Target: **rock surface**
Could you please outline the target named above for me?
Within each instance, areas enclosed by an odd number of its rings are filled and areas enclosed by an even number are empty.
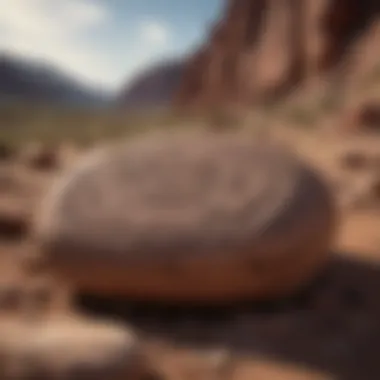
[[[127,378],[133,380],[139,380],[144,370],[142,356],[137,337],[126,328],[118,325],[84,319],[76,317],[61,316],[45,320],[31,321],[17,319],[0,321],[0,375],[3,380],[20,379],[60,379],[77,380],[81,379],[102,380]]]
[[[328,190],[318,176],[283,147],[273,143],[254,143],[251,137],[244,134],[180,133],[176,134],[159,134],[126,143],[113,149],[103,149],[90,155],[53,187],[40,214],[36,232],[53,271],[75,283],[79,289],[95,293],[116,294],[145,299],[208,301],[226,301],[242,298],[272,296],[289,293],[315,275],[326,262],[335,219],[334,211]]]
[[[375,69],[379,62],[378,41],[380,33],[379,13],[380,9],[379,2],[375,0],[358,1],[352,0],[228,0],[222,17],[211,31],[205,44],[193,55],[184,71],[183,79],[176,98],[177,105],[186,107],[199,106],[221,106],[232,103],[250,105],[254,102],[265,99],[277,99],[289,93],[297,87],[304,87],[314,83],[314,79],[327,79],[335,90],[343,90],[341,86],[364,77]]]

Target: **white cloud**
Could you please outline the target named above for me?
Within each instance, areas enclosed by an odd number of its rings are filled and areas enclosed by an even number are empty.
[[[170,39],[170,35],[169,30],[166,25],[157,21],[152,20],[150,21],[145,21],[141,23],[140,27],[140,31],[142,39],[147,42],[157,45],[161,46],[166,44]]]
[[[115,51],[114,60],[98,47],[90,46],[85,41],[92,32],[102,31],[111,25],[112,15],[110,6],[106,7],[107,1],[93,0],[0,0],[0,51],[7,51],[28,57],[40,59],[50,62],[64,70],[90,83],[103,85],[111,89],[115,89],[122,85],[121,81],[133,75],[141,66],[167,51],[170,46],[171,32],[169,28],[165,23],[153,18],[144,19],[137,25],[135,39],[130,35],[132,44],[124,46],[119,51]]]
[[[80,40],[85,34],[93,29],[101,26],[108,21],[110,15],[107,9],[91,0],[0,0],[0,29],[2,33],[0,40],[0,49],[32,57],[48,60],[66,69],[88,81],[96,82],[101,78],[107,79],[106,69],[101,67],[101,58]]]
[[[83,28],[95,26],[105,22],[109,16],[107,10],[97,4],[86,1],[75,1],[71,0],[60,3],[62,15],[71,22],[71,26],[74,27]]]

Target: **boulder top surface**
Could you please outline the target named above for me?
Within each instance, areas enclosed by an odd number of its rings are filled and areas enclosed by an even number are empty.
[[[256,142],[245,134],[174,133],[170,134],[160,134],[128,141],[113,147],[103,148],[86,157],[67,175],[61,178],[49,195],[39,221],[39,233],[45,244],[81,252],[108,252],[107,260],[122,255],[124,261],[130,252],[133,259],[139,259],[177,255],[181,252],[190,252],[195,255],[201,255],[221,248],[229,250],[249,246],[297,195],[299,183],[309,179],[304,176],[304,165],[288,150],[274,142]]]

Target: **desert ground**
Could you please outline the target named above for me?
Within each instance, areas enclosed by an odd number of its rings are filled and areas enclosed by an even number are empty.
[[[271,131],[272,138],[279,139],[292,146],[300,156],[320,171],[335,195],[339,218],[332,254],[331,264],[318,282],[304,289],[292,299],[217,309],[200,310],[141,306],[118,301],[104,301],[83,299],[74,306],[68,303],[65,285],[50,277],[48,270],[39,267],[31,257],[39,252],[33,237],[33,218],[53,180],[77,161],[84,148],[55,150],[49,154],[59,161],[36,160],[37,152],[3,158],[0,167],[0,230],[1,264],[0,291],[1,323],[22,313],[45,319],[49,313],[66,313],[74,307],[85,313],[120,320],[136,328],[142,335],[150,359],[160,378],[170,380],[204,379],[265,380],[341,380],[375,380],[380,378],[380,363],[378,359],[378,346],[380,339],[380,299],[377,294],[380,284],[380,135],[371,134],[343,135],[327,128],[308,130],[274,127]],[[267,134],[258,133],[257,138],[268,138]]]

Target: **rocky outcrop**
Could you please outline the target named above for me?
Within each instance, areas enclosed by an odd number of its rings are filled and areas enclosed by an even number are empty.
[[[260,100],[270,100],[285,96],[297,87],[303,87],[314,83],[314,78],[331,79],[330,84],[339,86],[373,68],[380,60],[376,37],[380,35],[380,29],[376,22],[379,18],[380,2],[373,0],[357,1],[353,0],[229,0],[222,18],[211,31],[208,41],[191,57],[185,70],[175,102],[179,106],[216,106],[230,104],[244,104],[249,105]],[[355,53],[360,46],[360,55]],[[351,75],[346,75],[348,68]]]

